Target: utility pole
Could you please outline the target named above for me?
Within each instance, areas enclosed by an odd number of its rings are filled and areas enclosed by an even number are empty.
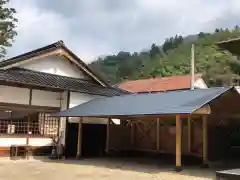
[[[190,81],[191,89],[192,90],[194,90],[194,86],[195,76],[195,70],[194,72],[195,68],[195,48],[194,44],[192,44],[191,51],[191,81],[190,79],[191,83]]]

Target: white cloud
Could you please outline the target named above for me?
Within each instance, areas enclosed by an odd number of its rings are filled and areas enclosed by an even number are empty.
[[[240,4],[239,0],[228,0],[228,3],[224,0],[181,0],[183,1],[175,0],[123,0],[119,1],[105,0],[71,0],[67,1],[59,0],[58,3],[52,1],[42,0],[25,0],[23,4],[21,0],[16,0],[11,2],[13,6],[17,9],[19,21],[18,34],[16,41],[13,46],[9,51],[9,55],[14,55],[49,44],[55,41],[64,40],[65,44],[84,60],[88,62],[100,55],[115,53],[121,50],[134,51],[138,51],[149,46],[153,43],[161,44],[165,38],[179,34],[187,35],[203,31],[210,31],[218,27],[226,27],[240,24],[240,19],[238,16],[240,9]]]

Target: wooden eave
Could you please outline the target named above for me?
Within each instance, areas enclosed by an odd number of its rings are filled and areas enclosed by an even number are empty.
[[[209,104],[207,104],[202,107],[194,111],[192,114],[204,115],[208,115],[211,114],[211,108]]]
[[[232,39],[224,41],[222,41],[215,44],[220,48],[224,50],[226,50],[235,55],[236,55],[240,56],[240,38],[234,38],[236,39]]]

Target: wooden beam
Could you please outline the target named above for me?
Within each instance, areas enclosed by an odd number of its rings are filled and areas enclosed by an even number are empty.
[[[29,89],[29,105],[32,105],[32,89]]]
[[[183,164],[181,164],[182,148],[182,125],[180,117],[180,115],[176,115],[176,171],[181,171],[181,165]]]
[[[129,116],[122,115],[124,116],[111,116],[112,119],[116,118],[117,119],[124,119],[122,118],[129,120],[138,121],[143,119],[143,121],[145,121],[144,118],[152,118],[152,120],[157,119],[155,118],[160,118],[161,120],[161,121],[166,119],[173,118],[173,120],[176,116],[176,114],[169,114],[167,115],[140,115],[142,116],[138,115],[139,116],[135,115]],[[181,114],[182,119],[183,118],[187,118],[188,114]],[[96,116],[96,118],[108,118],[105,116]],[[195,114],[196,117],[200,117],[202,115]]]
[[[46,115],[44,111],[42,112],[43,114],[43,136],[45,133],[45,126],[46,124],[45,123]]]
[[[203,149],[203,165],[206,166],[207,166],[208,156],[208,141],[207,126],[207,116],[205,116],[207,115],[203,116],[202,121],[202,133]]]
[[[64,150],[64,154],[66,159],[67,149],[69,148],[67,142],[68,144],[69,139],[70,140],[68,136],[68,131],[69,123],[68,125],[69,121],[68,123],[69,117],[66,117],[65,132],[64,139],[65,137],[64,142],[65,140],[64,145],[65,145]],[[67,105],[66,109],[69,109],[70,105],[70,91],[67,91],[67,97],[66,102],[67,100]]]
[[[161,119],[157,118],[157,131],[156,135],[157,135],[156,139],[157,143],[157,151],[161,150],[160,149],[160,120]]]
[[[131,122],[131,146],[134,147],[135,141],[135,123],[133,123],[132,119]]]
[[[142,135],[141,137],[140,135],[138,141],[142,141],[143,139],[147,137],[150,142],[151,140],[154,144],[155,142],[154,138],[153,140],[152,137],[148,134],[150,133],[152,128],[155,127],[156,121],[157,120],[152,120],[152,121],[148,126],[147,128],[144,128],[139,125],[140,121],[141,122],[139,119],[139,122],[138,120],[136,124],[135,122],[137,129],[139,129],[141,131]]]
[[[29,105],[10,103],[6,103],[0,102],[0,109],[5,109],[20,110],[25,111],[23,110],[32,111],[38,112],[40,111],[51,112],[55,112],[60,110],[60,108],[58,107],[53,107],[43,106]]]
[[[20,62],[15,63],[10,65],[5,66],[1,68],[0,69],[8,69],[12,67],[20,66],[22,64],[35,60],[42,58],[48,57],[51,56],[60,54],[62,51],[62,49],[57,49],[43,54],[37,55],[35,56]]]
[[[211,114],[211,109],[210,105],[207,104],[202,107],[194,111],[193,114],[205,114],[206,115]]]
[[[30,131],[30,126],[31,116],[29,115],[26,117],[28,118],[27,131],[26,145],[29,145],[29,139],[30,133],[29,135]]]
[[[191,134],[192,136],[191,131],[191,127],[192,129],[191,124],[191,117],[189,114],[188,119],[188,152],[191,153],[191,145],[192,137]]]
[[[106,86],[105,83],[98,79],[98,77],[97,77],[91,72],[87,69],[81,64],[74,59],[68,52],[64,51],[63,51],[58,55],[60,56],[64,56],[68,59],[73,62],[79,67],[87,74],[90,76],[96,81],[103,86]]]
[[[81,116],[78,124],[78,133],[77,148],[77,157],[75,158],[80,158],[82,155],[82,123],[83,119]]]
[[[110,139],[110,126],[111,118],[108,118],[107,123],[107,130],[106,134],[107,132],[106,139],[106,152],[108,155],[109,151]]]

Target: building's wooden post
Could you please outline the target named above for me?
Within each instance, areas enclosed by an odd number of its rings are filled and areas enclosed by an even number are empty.
[[[208,167],[208,161],[207,163],[208,159],[208,139],[207,130],[208,132],[207,127],[207,117],[205,114],[202,118],[202,133],[203,149],[203,167]]]
[[[109,149],[110,137],[110,126],[111,118],[108,118],[107,123],[107,129],[106,142],[106,153],[108,154],[109,153]]]
[[[65,121],[66,121],[65,127],[64,142],[65,140],[64,145],[64,158],[67,158],[68,154],[67,156],[67,149],[69,148],[68,146],[67,148],[69,139],[68,134],[69,121],[68,123],[69,117],[66,117]],[[69,109],[70,105],[70,91],[67,91],[67,97],[66,102],[67,100],[66,105],[66,109]]]
[[[192,116],[188,115],[188,152],[191,153],[191,144],[192,138],[191,134],[192,136],[191,131],[192,133],[191,127],[192,129],[191,124],[191,117]]]
[[[157,132],[156,133],[157,137],[156,138],[157,144],[156,149],[157,147],[157,152],[159,152],[160,148],[160,120],[161,119],[157,118]]]
[[[82,122],[83,118],[81,116],[78,124],[78,133],[77,148],[77,156],[76,157],[77,159],[81,157],[82,155]]]
[[[30,115],[28,115],[28,118],[27,131],[26,144],[27,148],[26,146],[26,159],[29,159],[30,153],[30,148],[28,146],[29,146],[29,142],[30,136],[29,138],[30,134],[30,123],[31,119]]]
[[[30,124],[31,118],[29,114],[28,117],[28,121],[27,128],[27,132],[26,145],[29,145],[29,141],[30,131]]]
[[[135,140],[135,125],[132,120],[130,120],[131,122],[131,148],[134,148]]]
[[[180,115],[177,115],[176,118],[176,168],[175,170],[179,172],[180,171],[181,171],[181,159],[182,151],[181,153],[182,147],[182,125],[180,117]]]

